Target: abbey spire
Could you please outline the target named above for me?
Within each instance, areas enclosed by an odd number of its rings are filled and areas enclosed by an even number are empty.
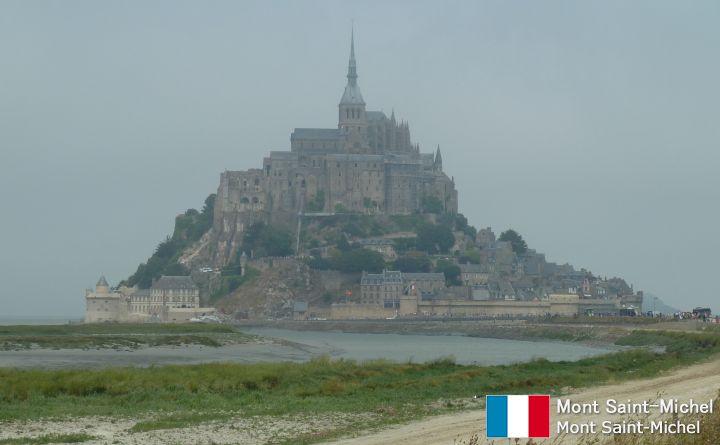
[[[366,127],[367,129],[367,118],[364,100],[357,82],[357,66],[355,58],[354,39],[354,30],[351,31],[350,54],[348,66],[347,83],[343,95],[339,104],[339,114],[338,127],[349,138],[345,148],[349,151],[357,152],[363,149],[367,146]]]
[[[348,85],[353,85],[353,86],[357,84],[357,69],[354,50],[354,28],[351,32],[351,46],[347,77],[348,81]]]
[[[357,83],[357,65],[355,57],[354,42],[354,29],[351,33],[350,58],[349,59],[347,77],[347,84],[341,100],[340,105],[346,104],[349,105],[365,105],[360,89]]]

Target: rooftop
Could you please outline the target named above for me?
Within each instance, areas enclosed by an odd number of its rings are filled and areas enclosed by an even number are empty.
[[[192,280],[190,276],[161,276],[157,281],[152,284],[152,289],[197,289],[197,287]]]

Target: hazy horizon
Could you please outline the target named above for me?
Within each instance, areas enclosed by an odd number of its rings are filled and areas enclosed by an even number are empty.
[[[216,192],[221,171],[258,168],[270,150],[289,150],[290,133],[294,127],[336,127],[338,103],[345,84],[350,28],[354,22],[359,82],[368,110],[383,110],[409,122],[412,137],[426,153],[441,145],[445,173],[455,178],[461,211],[476,228],[491,226],[497,234],[512,227],[550,261],[585,268],[600,276],[617,276],[679,308],[715,305],[714,289],[707,283],[717,265],[720,180],[720,128],[717,124],[720,32],[718,2],[609,1],[600,3],[483,1],[431,2],[180,2],[5,1],[0,4],[0,195],[4,207],[0,233],[1,316],[82,316],[85,291],[104,273],[112,285],[131,275],[173,229],[174,217],[188,208],[201,208],[206,195]]]

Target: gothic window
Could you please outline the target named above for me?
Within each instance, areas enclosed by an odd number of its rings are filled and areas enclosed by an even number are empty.
[[[257,186],[259,185],[259,180],[260,179],[256,178],[254,180],[254,185]]]
[[[259,201],[257,197],[253,197],[252,200],[253,204],[257,204]]]
[[[301,181],[301,187],[303,187],[303,189],[306,185],[306,183],[304,179]]]
[[[350,117],[350,110],[348,109],[346,109],[346,118],[349,119]]]
[[[247,182],[245,179],[243,182],[243,188],[247,188]]]

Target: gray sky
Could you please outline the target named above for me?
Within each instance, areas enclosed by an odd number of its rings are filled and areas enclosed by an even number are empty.
[[[259,167],[267,151],[287,149],[293,127],[333,127],[345,81],[350,27],[354,19],[359,82],[369,109],[392,111],[409,122],[413,138],[426,152],[441,144],[445,171],[456,178],[462,211],[476,227],[492,226],[497,233],[512,226],[550,260],[587,268],[600,275],[617,275],[679,307],[715,304],[720,186],[720,126],[718,122],[720,63],[720,2],[621,1],[349,2],[10,1],[0,2],[0,271],[2,316],[37,315],[81,316],[84,291],[104,272],[113,285],[133,272],[172,229],[175,215],[190,207],[200,208],[205,197],[216,190],[221,170]]]

